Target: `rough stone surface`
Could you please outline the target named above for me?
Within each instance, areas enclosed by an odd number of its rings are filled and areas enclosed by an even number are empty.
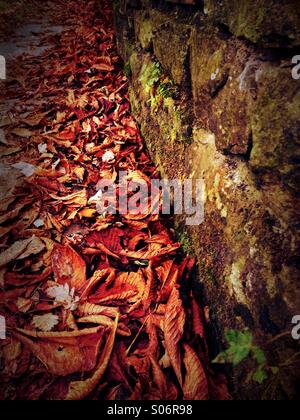
[[[216,347],[214,357],[223,347],[224,330],[229,329],[242,330],[247,327],[252,333],[256,342],[266,353],[269,366],[280,366],[297,352],[297,344],[289,337],[292,317],[300,311],[299,266],[300,252],[299,213],[299,150],[300,82],[292,79],[289,46],[297,44],[297,34],[292,34],[293,23],[297,16],[297,11],[291,21],[286,17],[287,26],[280,26],[278,15],[272,28],[263,20],[255,20],[255,39],[245,33],[257,12],[253,10],[247,14],[249,1],[231,2],[232,15],[225,11],[221,22],[227,25],[230,16],[230,33],[223,27],[218,26],[216,16],[229,5],[228,1],[211,1],[208,6],[209,15],[202,14],[200,3],[198,11],[185,5],[174,5],[165,1],[148,3],[143,0],[143,8],[128,8],[124,26],[117,26],[120,52],[127,51],[125,55],[130,71],[130,96],[133,112],[136,117],[151,154],[166,178],[201,179],[205,181],[205,219],[202,225],[188,228],[178,219],[178,232],[189,232],[190,248],[197,257],[199,268],[198,280],[204,301],[210,308],[211,321],[208,326]],[[235,398],[258,399],[263,395],[267,398],[294,398],[299,382],[300,373],[295,366],[288,366],[277,378],[271,375],[262,385],[247,380],[254,367],[250,359],[229,372],[231,389]],[[260,45],[284,39],[273,35],[278,33],[288,38],[287,51],[265,50]],[[272,12],[280,11],[284,17],[285,6],[277,1],[278,9],[272,3]],[[233,36],[232,32],[244,36],[255,43]],[[259,1],[260,7],[265,11],[266,1]],[[273,380],[277,380],[275,389],[269,385]],[[123,38],[124,30],[128,37]]]
[[[244,155],[248,153],[251,139],[251,125],[248,119],[248,107],[252,100],[251,87],[241,88],[240,76],[244,70],[250,51],[238,41],[234,39],[227,41],[223,40],[214,28],[208,28],[207,33],[194,28],[191,39],[191,70],[195,115],[203,127],[215,133],[217,148],[223,152]]]
[[[146,50],[151,49],[153,45],[153,33],[154,29],[152,25],[152,22],[147,11],[143,11],[137,10],[135,13],[135,17],[134,21],[135,27],[135,33],[137,42],[140,43],[141,47]]]
[[[300,131],[300,98],[299,83],[291,79],[290,69],[283,69],[273,65],[267,64],[263,64],[257,77],[257,99],[251,113],[251,121],[253,136],[253,148],[251,154],[250,163],[255,170],[266,170],[270,169],[280,174],[285,184],[294,190],[299,192],[300,185],[299,181]]]
[[[186,79],[186,62],[188,57],[189,47],[189,40],[191,28],[188,24],[182,23],[176,18],[169,14],[156,11],[151,11],[151,19],[155,30],[153,40],[153,47],[155,55],[165,69],[171,76],[175,83],[179,85]]]
[[[227,26],[230,32],[240,37],[244,37],[253,42],[268,47],[300,46],[300,9],[298,0],[287,0],[283,1],[273,0],[241,0],[237,1],[227,0],[205,0],[205,12],[216,22],[222,23]]]

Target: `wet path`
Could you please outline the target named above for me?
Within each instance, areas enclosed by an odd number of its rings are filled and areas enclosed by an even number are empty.
[[[7,325],[7,340],[1,340],[1,399],[159,399],[163,400],[227,398],[227,390],[222,377],[216,377],[210,369],[204,334],[202,312],[192,295],[191,274],[195,260],[184,256],[168,225],[170,221],[151,214],[145,202],[140,214],[113,214],[99,210],[99,181],[107,179],[120,186],[119,171],[127,171],[123,183],[142,180],[148,183],[159,175],[149,156],[131,113],[127,92],[128,83],[116,50],[111,11],[106,2],[93,1],[56,2],[55,10],[48,11],[57,17],[57,24],[29,25],[18,31],[8,79],[3,85],[1,116],[0,211],[0,313]],[[12,45],[0,46],[6,55],[12,49]]]

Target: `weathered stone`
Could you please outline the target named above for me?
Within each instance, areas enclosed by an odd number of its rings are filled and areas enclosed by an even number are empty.
[[[245,155],[248,153],[251,141],[251,125],[248,119],[248,106],[252,99],[250,86],[242,90],[239,78],[245,66],[246,59],[249,52],[242,44],[235,40],[227,42],[220,38],[215,30],[209,28],[205,31],[194,29],[191,38],[191,73],[195,115],[202,127],[215,132],[217,148],[226,153]]]
[[[179,99],[173,99],[171,95],[162,95],[158,92],[161,81],[167,81],[166,76],[162,73],[158,73],[157,60],[156,62],[150,54],[135,51],[130,58],[130,65],[132,73],[132,89],[130,90],[131,100],[134,109],[138,110],[137,117],[142,127],[142,132],[147,126],[148,133],[153,139],[150,149],[159,138],[163,138],[166,143],[171,145],[180,143],[184,144],[190,142],[191,130],[190,113],[188,109],[188,104],[182,105],[183,101]],[[158,153],[160,148],[158,144],[155,147]]]
[[[238,36],[244,37],[255,43],[259,43],[264,46],[279,47],[300,46],[300,9],[298,0],[288,0],[284,1],[272,0],[241,0],[237,1],[227,0],[205,0],[205,11],[215,22],[219,22],[226,25],[232,33]]]
[[[152,47],[153,43],[152,44],[153,38],[153,29],[152,22],[149,16],[149,13],[145,11],[136,11],[135,16],[135,33],[137,41],[138,41],[143,49],[149,49]]]
[[[250,163],[253,169],[261,171],[270,170],[278,172],[281,176],[286,184],[299,192],[300,184],[296,182],[297,178],[293,180],[290,176],[299,174],[300,166],[299,160],[300,154],[300,123],[299,119],[300,113],[300,82],[292,79],[290,69],[285,69],[269,64],[265,64],[260,69],[256,77],[258,86],[257,97],[250,114],[253,136],[253,147],[251,155]]]
[[[154,53],[164,69],[168,72],[176,84],[180,85],[185,81],[187,74],[187,69],[186,67],[189,50],[189,39],[191,30],[191,26],[182,22],[173,15],[155,10],[151,10],[150,14],[152,22],[152,27],[154,28],[153,45]]]
[[[128,3],[123,1],[122,4],[117,0],[114,5],[115,11],[115,27],[118,28],[116,35],[117,35],[117,43],[119,54],[123,58],[124,62],[127,62],[131,54],[133,47],[134,40],[133,13],[133,9],[131,9]]]

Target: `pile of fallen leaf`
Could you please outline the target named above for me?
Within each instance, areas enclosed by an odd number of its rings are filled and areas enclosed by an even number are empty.
[[[128,83],[116,50],[110,5],[105,1],[56,2],[55,15],[65,22],[65,30],[51,40],[53,47],[38,57],[23,55],[13,65],[13,76],[5,85],[4,97],[10,106],[2,113],[0,144],[1,153],[0,174],[0,314],[7,319],[7,339],[1,342],[1,399],[167,399],[229,399],[224,378],[210,371],[201,311],[191,292],[191,273],[195,261],[184,257],[170,230],[160,216],[151,214],[119,215],[99,214],[96,208],[97,184],[103,177],[117,181],[118,171],[127,171],[131,180],[141,178],[148,182],[159,175],[148,154],[130,110],[127,92]]]

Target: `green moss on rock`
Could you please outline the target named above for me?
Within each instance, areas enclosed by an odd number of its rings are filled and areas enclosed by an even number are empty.
[[[288,0],[280,2],[276,0],[238,0],[240,1],[224,0],[221,2],[218,0],[205,0],[205,8],[207,13],[215,21],[227,25],[230,31],[237,36],[241,36],[246,38],[253,42],[269,47],[279,47],[296,46],[300,45],[300,9],[298,0]]]
[[[289,70],[279,68],[274,66],[266,65],[261,70],[258,81],[258,96],[252,109],[250,116],[252,125],[253,141],[253,148],[251,154],[250,162],[253,168],[258,171],[264,171],[269,170],[276,171],[283,179],[285,183],[288,181],[293,189],[299,190],[299,185],[291,183],[290,174],[299,171],[299,163],[294,158],[300,155],[300,146],[299,142],[300,130],[299,116],[300,114],[300,95],[298,83],[292,79],[291,75]]]

